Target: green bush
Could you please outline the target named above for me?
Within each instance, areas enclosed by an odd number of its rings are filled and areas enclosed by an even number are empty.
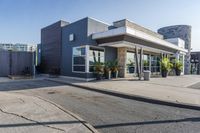
[[[113,72],[117,72],[119,69],[118,62],[119,61],[115,60],[109,63],[112,63],[110,64],[111,68],[112,73]]]
[[[160,63],[161,63],[161,71],[167,71],[168,72],[172,69],[173,65],[173,64],[169,62],[171,61],[167,58],[163,58]]]
[[[104,67],[103,63],[99,62],[95,62],[94,65],[94,72],[98,74],[103,74],[104,72]]]
[[[177,70],[181,71],[183,67],[183,65],[179,60],[175,60],[175,62],[173,66],[174,69]]]

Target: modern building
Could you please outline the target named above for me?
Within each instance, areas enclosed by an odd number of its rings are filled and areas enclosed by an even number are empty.
[[[68,24],[70,23],[63,21],[59,21],[55,23],[46,27],[41,30],[41,41],[42,59],[42,66],[44,70],[45,73],[47,73],[49,72],[51,68],[55,68],[59,69],[61,68],[61,64],[62,56],[61,58],[62,50],[62,28]]]
[[[65,76],[82,78],[89,79],[93,78],[94,76],[93,72],[94,62],[103,62],[117,60],[120,67],[119,74],[120,77],[125,77],[137,75],[136,73],[140,74],[145,70],[150,70],[152,73],[152,75],[160,75],[160,60],[163,56],[167,56],[173,59],[178,59],[184,62],[184,57],[188,51],[185,47],[185,44],[183,40],[179,38],[177,38],[166,40],[164,39],[163,35],[159,34],[141,26],[130,21],[126,19],[114,22],[111,25],[95,19],[87,17],[72,23],[61,21],[55,23],[42,29],[41,32],[42,63],[44,64],[46,69],[46,74],[52,68],[60,69],[60,74]]]
[[[6,43],[0,43],[0,49],[3,50],[8,50],[19,51],[23,51],[32,52],[36,50],[37,45],[31,44],[24,44],[18,43],[14,44]]]
[[[185,74],[190,74],[190,71],[191,67],[190,69],[191,63],[190,65],[191,49],[191,26],[187,25],[172,25],[174,26],[170,26],[164,27],[159,29],[158,32],[159,34],[163,35],[164,39],[179,38],[185,41],[185,49],[189,50],[188,51],[185,57],[185,62],[184,60],[185,68]]]
[[[197,52],[191,52],[191,74],[198,74],[199,76],[200,72],[200,65],[199,60],[200,62],[200,51],[195,51]]]

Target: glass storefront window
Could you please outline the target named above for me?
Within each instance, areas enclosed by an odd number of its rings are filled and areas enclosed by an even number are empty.
[[[160,57],[155,55],[152,55],[151,58],[151,70],[152,74],[159,74],[160,72]]]
[[[127,73],[135,73],[136,69],[135,70],[136,66],[135,68],[136,65],[135,58],[135,53],[131,52],[127,52],[126,64],[127,68]]]
[[[143,66],[144,70],[150,70],[150,65],[149,67],[150,63],[149,64],[150,60],[149,55],[143,55]]]
[[[84,47],[74,47],[73,50],[73,61],[72,68],[74,72],[84,72],[86,71],[85,67],[86,69],[86,48]]]
[[[104,49],[99,49],[95,47],[96,48],[90,47],[89,54],[89,72],[94,72],[94,64],[95,62],[99,62],[104,63],[105,61]]]
[[[86,49],[85,51],[86,48],[84,47],[76,47],[74,48],[73,49],[73,56],[85,56]]]

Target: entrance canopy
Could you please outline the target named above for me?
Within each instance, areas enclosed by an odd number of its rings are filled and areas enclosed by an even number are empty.
[[[164,40],[164,39],[159,38],[147,33],[128,27],[124,26],[124,27],[115,28],[107,31],[96,33],[95,32],[92,36],[92,39],[96,40],[100,47],[101,46],[120,47],[134,47],[136,46],[141,47],[146,50],[149,51],[163,53],[178,53],[176,52],[186,53],[187,51],[187,50],[169,42]]]

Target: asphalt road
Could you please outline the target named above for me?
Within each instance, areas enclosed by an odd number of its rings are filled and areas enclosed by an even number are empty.
[[[95,127],[99,131],[103,133],[200,133],[200,111],[191,110],[153,104],[138,101],[127,99],[117,97],[99,93],[85,90],[78,88],[47,81],[25,81],[23,82],[1,83],[0,86],[0,91],[10,91],[14,93],[23,93],[23,94],[40,96],[44,98],[52,101],[73,112],[77,114]]]

